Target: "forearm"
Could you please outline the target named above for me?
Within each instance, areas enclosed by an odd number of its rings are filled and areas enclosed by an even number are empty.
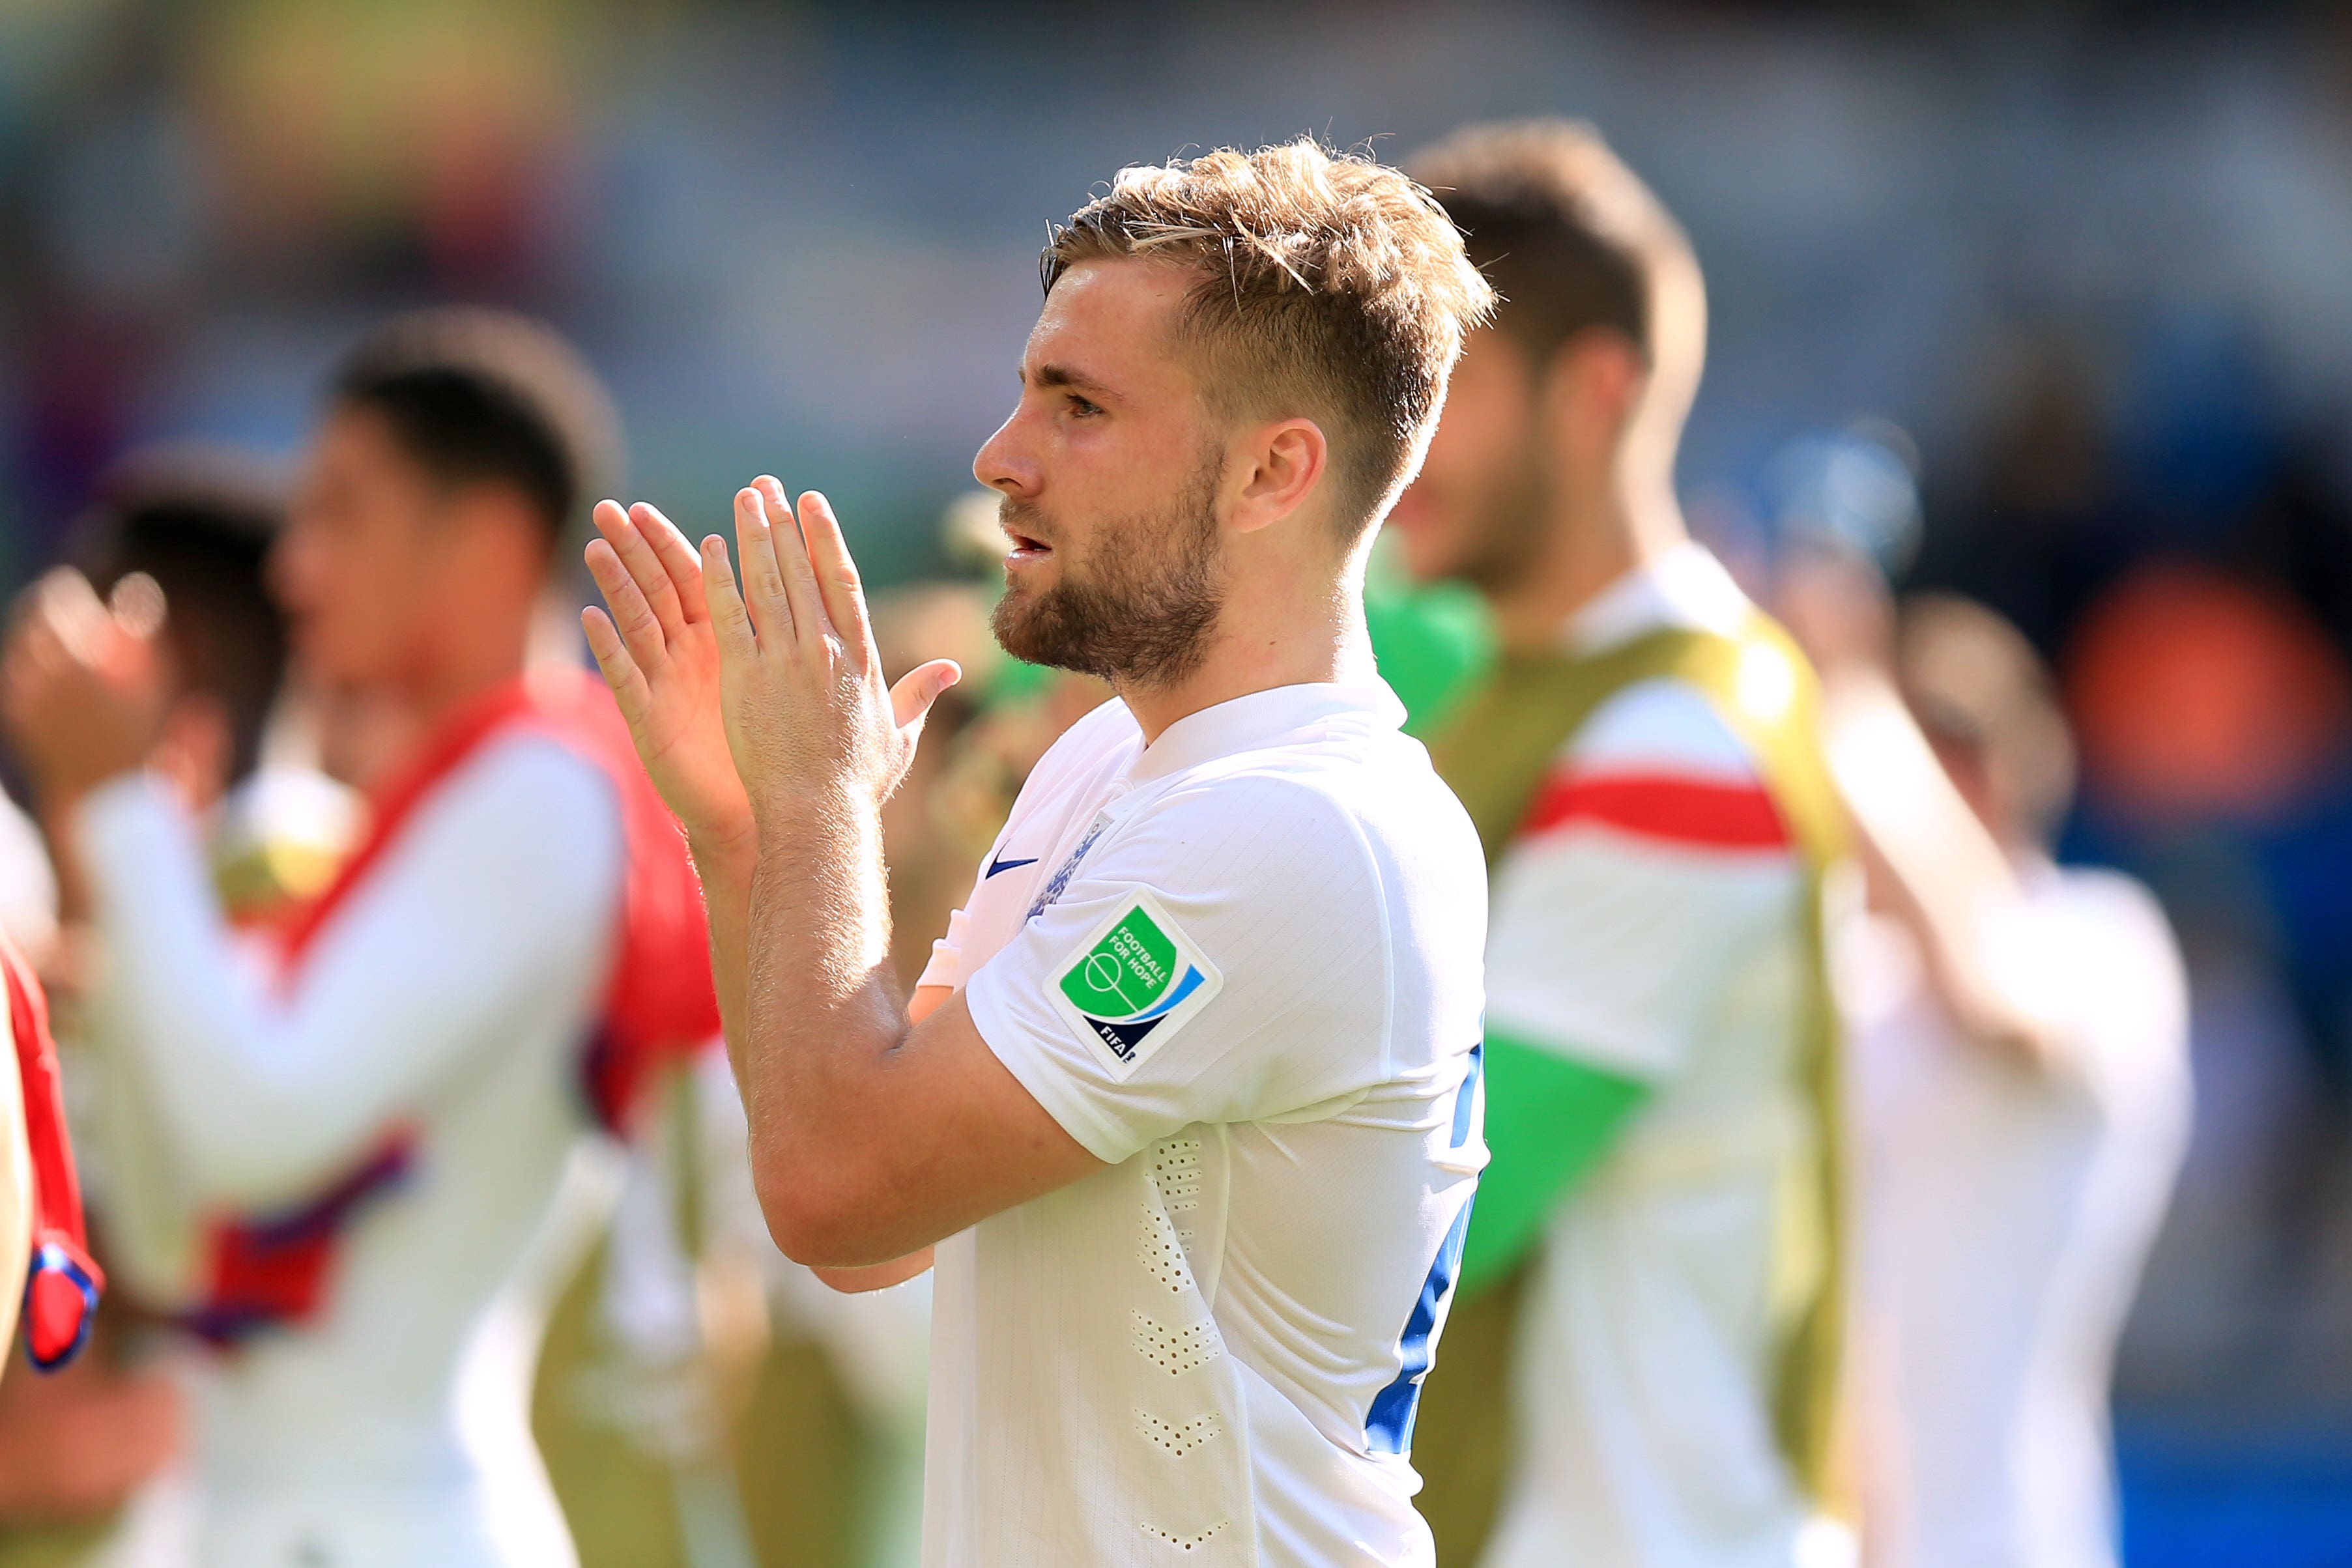
[[[1835,782],[1857,831],[1864,861],[1885,909],[1911,933],[1937,997],[1965,1032],[2036,1060],[2048,1054],[2042,1030],[1996,983],[1984,948],[1989,924],[2021,897],[2014,873],[2000,848],[1955,789],[1894,689],[1874,672],[1843,672],[1829,682],[1825,721],[1827,749]]]
[[[216,1197],[215,1184],[243,1185],[230,1171],[242,1169],[256,1149],[279,1150],[291,1134],[320,1125],[319,1106],[306,1106],[273,1039],[268,1002],[243,969],[212,896],[190,828],[144,789],[113,786],[93,796],[72,834],[86,866],[104,969],[100,986],[115,1002],[110,1013],[118,1027],[100,1031],[102,1048],[126,1055],[118,1067],[153,1086],[155,1104],[194,1184]]]
[[[740,1086],[744,1082],[747,1015],[747,982],[752,885],[759,857],[755,836],[720,837],[688,834],[689,846],[704,894],[714,984],[729,1059]]]
[[[926,1247],[889,1262],[861,1268],[839,1269],[817,1267],[812,1270],[820,1281],[834,1290],[845,1293],[863,1293],[887,1288],[912,1279],[932,1268],[933,1248]],[[953,994],[952,988],[936,985],[919,986],[909,1000],[905,1013],[909,1025],[918,1025]]]
[[[750,1120],[754,1180],[770,1212],[777,1186],[858,1180],[857,1172],[845,1166],[845,1154],[866,1116],[870,1075],[905,1040],[908,1028],[889,961],[890,927],[878,813],[870,800],[846,793],[829,801],[810,802],[764,831],[751,890],[743,1035],[738,1070]]]

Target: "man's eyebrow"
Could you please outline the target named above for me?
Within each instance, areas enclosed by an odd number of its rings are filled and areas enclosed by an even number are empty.
[[[1049,362],[1039,366],[1033,371],[1024,369],[1021,375],[1025,383],[1045,388],[1066,388],[1093,396],[1110,395],[1110,388],[1066,364]]]

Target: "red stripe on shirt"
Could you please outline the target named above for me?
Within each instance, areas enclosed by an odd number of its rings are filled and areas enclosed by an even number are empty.
[[[1601,825],[1645,838],[1695,847],[1749,851],[1781,849],[1791,844],[1790,834],[1775,802],[1761,784],[1703,779],[1667,774],[1612,774],[1598,775],[1556,774],[1540,788],[1520,828],[1521,835],[1534,835],[1578,824]]]

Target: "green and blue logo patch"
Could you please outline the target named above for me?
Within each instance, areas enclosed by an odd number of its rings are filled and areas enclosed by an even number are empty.
[[[1083,1039],[1097,1050],[1115,1076],[1122,1080],[1195,1015],[1221,988],[1222,977],[1207,957],[1189,940],[1150,893],[1140,890],[1121,906],[1063,969],[1051,989],[1053,1003]]]

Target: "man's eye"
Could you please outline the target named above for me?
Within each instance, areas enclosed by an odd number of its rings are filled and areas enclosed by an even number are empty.
[[[1074,393],[1069,395],[1068,406],[1073,413],[1080,417],[1092,417],[1104,412],[1099,405],[1082,396]]]

